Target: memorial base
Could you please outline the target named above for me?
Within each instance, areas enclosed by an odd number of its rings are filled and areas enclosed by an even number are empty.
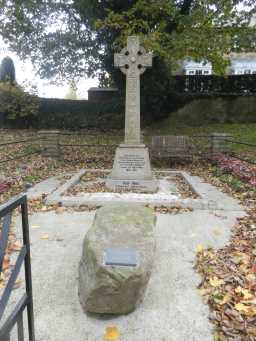
[[[113,167],[112,172],[106,180],[106,186],[111,189],[117,191],[129,190],[133,190],[137,192],[156,192],[158,187],[157,184],[157,180],[153,176],[150,164],[148,148],[143,145],[122,145],[117,148]]]

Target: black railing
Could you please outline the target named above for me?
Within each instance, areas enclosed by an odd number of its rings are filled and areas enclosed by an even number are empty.
[[[31,150],[27,152],[23,152],[13,153],[7,153],[6,157],[4,158],[1,157],[0,160],[0,164],[5,163],[11,161],[22,159],[28,156],[30,156],[41,153],[40,152],[40,150],[33,145],[32,150]],[[15,140],[17,141],[1,142],[0,144],[0,148],[1,152],[3,150],[2,148],[6,149],[7,146],[20,145],[22,145],[21,150],[22,151],[23,150],[24,151],[24,147],[23,145],[34,142],[38,142],[38,138],[27,138],[29,139]]]
[[[178,76],[174,76],[175,90],[178,93],[183,92],[187,93],[202,94],[235,94],[239,95],[252,94],[256,94],[256,73],[251,75],[231,75],[224,77],[213,75],[193,75],[189,76],[185,75]]]
[[[32,287],[30,252],[29,230],[28,219],[27,198],[24,194],[1,206],[0,207],[0,218],[3,222],[0,238],[0,271],[1,273],[5,254],[8,243],[8,237],[10,230],[12,216],[12,212],[17,208],[21,209],[23,240],[23,244],[17,258],[16,262],[4,289],[0,302],[0,320],[1,320],[6,309],[12,291],[23,263],[25,267],[25,285],[26,289],[25,293],[15,306],[11,314],[9,315],[0,329],[0,341],[9,341],[11,332],[15,325],[17,324],[17,329],[18,341],[24,341],[23,311],[27,308],[28,326],[28,331],[29,341],[35,341],[34,322],[33,306]]]

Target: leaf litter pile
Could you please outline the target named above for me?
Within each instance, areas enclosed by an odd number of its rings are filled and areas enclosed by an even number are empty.
[[[246,184],[238,182],[237,178],[219,171],[216,167],[209,164],[192,165],[189,170],[195,174],[203,177],[206,181],[215,185],[225,192],[235,197],[248,209],[245,217],[237,219],[237,223],[233,226],[230,243],[222,248],[217,250],[209,248],[205,250],[203,246],[198,247],[195,265],[195,269],[203,277],[198,289],[205,302],[209,304],[211,312],[210,317],[211,322],[215,325],[215,341],[233,340],[238,341],[256,341],[256,204],[256,193],[254,189]]]
[[[198,198],[198,195],[193,190],[187,182],[183,177],[179,175],[175,175],[166,179],[173,180],[175,183],[177,189],[182,198],[194,198],[194,199]]]

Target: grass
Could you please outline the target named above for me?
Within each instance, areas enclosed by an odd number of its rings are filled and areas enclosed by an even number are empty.
[[[231,134],[238,140],[246,140],[249,142],[256,144],[256,123],[246,124],[240,124],[236,123],[232,124],[215,124],[203,125],[196,127],[194,126],[182,125],[182,123],[178,122],[170,118],[168,118],[145,128],[144,131],[146,135],[166,135],[170,134],[181,135],[192,135],[209,134],[214,132],[227,133]]]
[[[221,133],[226,133],[231,134],[236,141],[241,141],[251,143],[256,145],[256,123],[246,124],[240,124],[236,123],[232,124],[224,123],[226,124],[216,124],[202,125],[197,127],[193,126],[184,125],[180,122],[178,122],[174,119],[168,118],[145,128],[144,131],[145,135],[187,135],[191,136],[196,135],[208,135],[214,132]],[[232,150],[237,151],[248,151],[249,154],[252,154],[252,159],[254,154],[256,159],[256,147],[250,147],[237,144],[232,144]]]

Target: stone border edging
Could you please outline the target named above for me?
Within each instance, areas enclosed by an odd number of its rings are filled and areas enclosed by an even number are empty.
[[[87,193],[82,196],[63,196],[62,194],[77,184],[86,172],[98,172],[107,173],[111,170],[99,169],[82,169],[70,179],[47,197],[46,204],[50,205],[53,204],[62,203],[63,206],[74,207],[86,205],[91,205],[102,206],[111,203],[117,202],[143,204],[149,204],[159,206],[173,207],[178,206],[182,208],[188,208],[200,210],[223,210],[242,211],[243,209],[238,201],[217,189],[214,186],[204,182],[200,177],[189,175],[187,172],[174,170],[154,170],[155,173],[160,174],[174,174],[181,175],[199,198],[194,199],[190,198],[178,199],[162,195],[157,196],[157,194],[142,194],[134,193],[134,197],[127,193],[113,193],[113,197],[108,193]]]

